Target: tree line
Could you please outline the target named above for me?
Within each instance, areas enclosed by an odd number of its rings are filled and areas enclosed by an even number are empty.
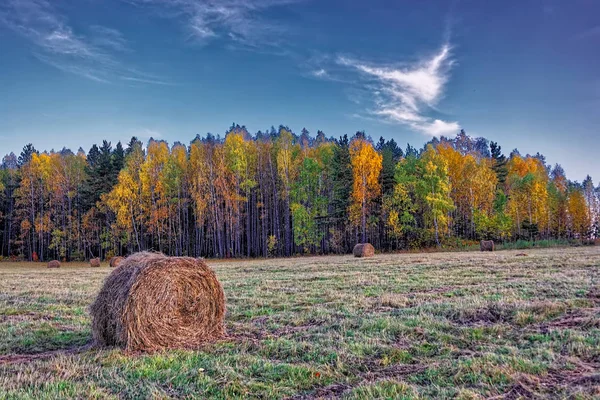
[[[560,165],[549,166],[541,154],[522,156],[516,149],[506,157],[497,143],[481,138],[473,138],[462,131],[454,138],[433,139],[418,150],[409,144],[404,150],[392,139],[375,142],[363,132],[329,139],[320,131],[313,137],[304,128],[298,136],[285,126],[251,135],[245,127],[233,124],[223,138],[210,135],[198,136],[187,145],[150,139],[146,146],[135,137],[125,146],[104,141],[88,150],[39,152],[29,143],[18,157],[12,153],[4,156],[0,172],[0,240],[2,257],[30,260],[79,260],[129,254],[142,250],[160,251],[167,254],[212,257],[260,257],[349,252],[356,243],[369,242],[382,251],[440,246],[455,246],[481,239],[500,241],[550,239],[590,240],[600,233],[599,211],[600,191],[589,176],[581,183],[569,181]]]

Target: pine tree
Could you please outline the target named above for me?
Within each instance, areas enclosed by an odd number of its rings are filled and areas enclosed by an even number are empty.
[[[315,140],[315,145],[318,146],[326,142],[327,140],[323,131],[319,130],[318,129],[317,134]]]
[[[15,220],[14,216],[15,208],[15,201],[14,194],[16,189],[18,189],[20,182],[18,171],[18,157],[12,152],[3,158],[0,173],[0,219],[3,223],[2,234],[2,239],[0,243],[0,254],[13,255],[13,243],[15,239],[18,228],[14,224],[20,222]]]
[[[393,193],[395,182],[394,177],[396,165],[404,153],[401,148],[398,147],[396,142],[392,139],[385,141],[383,137],[380,137],[380,139],[376,146],[376,150],[382,155],[382,169],[380,177],[380,181],[382,189],[382,193],[384,196]]]
[[[126,156],[128,156],[134,152],[138,149],[142,149],[143,145],[142,143],[137,137],[133,136],[130,140],[127,146],[125,153]]]
[[[112,155],[111,166],[111,178],[114,186],[117,181],[118,175],[121,170],[124,166],[125,158],[125,152],[120,141],[119,141],[115,147]]]
[[[25,146],[24,147],[21,153],[18,158],[18,166],[21,167],[26,164],[31,160],[33,154],[39,154],[39,153],[31,143],[30,143]]]
[[[351,167],[348,135],[343,135],[339,140],[335,140],[337,145],[334,149],[334,153],[332,165],[332,170],[334,171],[333,186],[332,212],[331,215],[336,222],[344,222],[350,202],[350,198],[352,187],[352,172]]]
[[[404,154],[405,157],[412,157],[410,156],[416,157],[420,154],[419,153],[416,148],[415,148],[408,143],[405,151]]]
[[[506,181],[506,178],[508,174],[507,161],[506,157],[501,153],[501,147],[497,143],[492,141],[490,144],[490,149],[492,161],[492,168],[496,174],[497,179],[499,187],[503,187]]]
[[[94,171],[94,179],[95,181],[93,186],[96,192],[98,201],[102,194],[110,192],[116,181],[113,180],[113,160],[112,147],[110,142],[104,140],[102,145],[100,148],[100,152],[97,166]]]

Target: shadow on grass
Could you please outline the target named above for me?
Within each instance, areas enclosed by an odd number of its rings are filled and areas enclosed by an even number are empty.
[[[92,340],[91,332],[87,329],[83,330],[71,330],[59,329],[49,324],[44,324],[26,331],[19,335],[8,335],[4,342],[0,344],[0,364],[13,360],[50,356],[60,353],[71,353],[75,350],[90,347]]]
[[[84,345],[61,349],[28,354],[23,353],[17,354],[0,355],[0,365],[18,363],[26,363],[38,360],[42,360],[62,355],[67,355],[80,354],[94,348],[91,342]]]

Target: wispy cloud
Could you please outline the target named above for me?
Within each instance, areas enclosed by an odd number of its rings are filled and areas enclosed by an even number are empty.
[[[163,16],[171,18],[183,19],[189,37],[202,42],[217,38],[223,38],[250,47],[261,45],[277,45],[285,31],[284,27],[265,17],[263,13],[270,8],[278,7],[297,2],[302,0],[123,0],[129,3],[140,6],[149,6],[154,8]]]
[[[153,129],[145,128],[146,127],[138,129],[137,129],[132,132],[132,135],[137,137],[138,139],[143,140],[155,139],[160,139],[162,136],[161,132],[158,131]]]
[[[0,3],[0,27],[5,27],[17,33],[29,41],[32,45],[32,53],[37,59],[65,72],[72,73],[99,82],[107,83],[131,74],[131,69],[118,59],[118,53],[128,51],[127,42],[119,31],[111,28],[96,25],[92,26],[85,32],[75,32],[66,17],[58,12],[49,0],[5,0]],[[148,79],[144,74],[138,74],[137,79]]]
[[[124,37],[121,32],[115,29],[104,26],[94,25],[90,27],[90,29],[93,35],[91,38],[91,43],[95,45],[100,47],[112,49],[116,51],[122,52],[126,52],[130,51],[128,41]]]
[[[170,86],[174,85],[173,83],[157,79],[153,79],[150,77],[146,78],[142,77],[124,76],[119,77],[124,81],[132,82],[137,83],[142,83],[158,85],[166,85]]]
[[[453,64],[450,45],[445,44],[433,55],[415,62],[398,67],[389,65],[379,66],[346,57],[338,57],[337,64],[351,68],[359,72],[363,78],[360,82],[370,92],[374,99],[374,107],[369,112],[388,121],[407,125],[418,131],[431,136],[445,135],[456,132],[459,128],[458,122],[435,119],[427,116],[426,112],[434,108],[444,94],[445,87],[449,78],[449,72]]]

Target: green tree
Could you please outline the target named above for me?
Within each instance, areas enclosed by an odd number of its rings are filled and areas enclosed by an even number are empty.
[[[426,220],[429,220],[433,226],[436,244],[441,247],[440,235],[447,233],[449,221],[449,212],[454,209],[454,205],[450,196],[450,184],[448,174],[447,165],[444,160],[430,144],[421,157],[421,179],[419,183],[419,189],[427,205],[426,214]]]
[[[508,161],[504,155],[501,151],[501,147],[496,143],[498,142],[490,142],[490,147],[492,162],[492,168],[496,174],[498,182],[498,187],[503,187],[505,183],[508,174],[507,161]]]
[[[331,169],[333,177],[332,182],[332,198],[330,204],[330,218],[335,231],[341,235],[345,236],[348,224],[348,211],[350,203],[353,179],[350,158],[348,135],[344,135],[337,140],[333,152],[333,156],[331,164]],[[343,239],[342,243],[337,243],[337,247],[343,247],[345,252],[349,247],[347,242]]]

